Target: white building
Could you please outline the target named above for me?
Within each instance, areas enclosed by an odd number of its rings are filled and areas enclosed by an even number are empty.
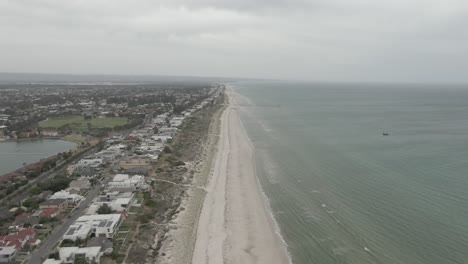
[[[122,218],[120,214],[101,214],[99,215],[85,215],[80,217],[76,220],[74,224],[91,224],[92,228],[91,234],[95,234],[96,237],[100,237],[113,238],[114,234],[118,231],[122,221]]]
[[[78,165],[99,165],[103,164],[103,159],[99,158],[83,158],[85,159],[81,159],[78,163]]]
[[[9,246],[5,247],[0,247],[0,263],[8,263],[13,262],[14,257],[15,258],[17,251],[15,247],[13,246]]]
[[[64,240],[67,239],[74,241],[79,240],[77,239],[84,240],[86,239],[92,234],[93,230],[93,226],[91,223],[85,222],[78,222],[74,221],[76,222],[70,226],[67,231],[62,237]]]
[[[141,189],[145,186],[144,176],[139,175],[135,175],[131,177],[130,178],[128,174],[116,174],[111,182],[108,183],[108,188],[111,190],[122,190],[137,191]]]
[[[76,258],[77,259],[82,259],[86,261],[88,263],[99,263],[102,255],[101,251],[101,247],[97,246],[98,247],[86,247],[82,248],[76,247],[66,247],[60,248],[59,253],[59,255],[61,263],[66,264],[71,263],[69,264],[75,263]]]
[[[61,264],[63,263],[59,260],[51,259],[47,259],[42,263],[45,264]]]
[[[74,205],[78,204],[86,198],[82,196],[77,194],[72,194],[69,192],[65,190],[63,190],[53,194],[49,199],[49,200],[56,199],[65,199],[67,200],[69,205]]]

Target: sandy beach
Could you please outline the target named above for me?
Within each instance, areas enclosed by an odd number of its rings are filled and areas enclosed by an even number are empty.
[[[289,262],[287,251],[278,234],[273,220],[255,174],[254,151],[242,126],[236,104],[236,97],[234,93],[228,90],[230,104],[222,114],[221,123],[220,137],[210,180],[206,188],[207,192],[203,205],[198,223],[198,228],[195,246],[192,258],[192,263],[197,264],[205,263],[209,264],[230,263],[268,263],[272,264]]]

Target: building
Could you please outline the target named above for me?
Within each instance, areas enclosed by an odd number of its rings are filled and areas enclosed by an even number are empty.
[[[76,247],[62,247],[64,248],[60,248],[59,253],[60,263],[67,264],[72,264],[79,259],[83,260],[88,263],[99,263],[102,255],[101,251],[101,247],[86,247],[82,248]]]
[[[91,186],[89,179],[88,179],[84,177],[80,177],[79,179],[74,180],[71,182],[70,182],[68,190],[78,192],[84,191],[89,189]]]
[[[15,221],[14,224],[20,226],[24,226],[25,224],[33,226],[39,223],[39,217],[30,213],[25,213],[18,215],[15,217]]]
[[[27,228],[19,231],[15,234],[8,235],[4,236],[0,236],[0,248],[9,247],[13,247],[17,249],[18,250],[22,248],[27,244],[32,245],[38,245],[40,242],[40,240],[36,239],[35,240],[36,232],[33,228]]]
[[[93,226],[91,223],[83,222],[78,222],[74,221],[76,222],[70,226],[67,231],[63,236],[64,241],[66,239],[74,241],[79,240],[77,239],[84,240],[86,239],[92,234],[93,230]]]
[[[72,207],[79,204],[80,203],[86,198],[82,196],[77,194],[73,194],[67,191],[63,190],[53,194],[49,199],[49,200],[53,200],[60,199],[60,200],[65,199],[68,201],[68,206],[71,207]]]
[[[93,234],[97,237],[103,237],[111,239],[118,230],[122,222],[122,218],[120,214],[102,214],[100,215],[85,215],[78,218],[70,227],[66,233],[63,237],[65,239],[70,239],[74,241],[78,239],[85,239]]]
[[[42,263],[45,264],[61,264],[61,261],[59,260],[51,259],[47,259]]]
[[[17,249],[13,246],[9,246],[1,247],[0,245],[0,263],[9,263],[13,262],[17,252]]]
[[[48,218],[57,217],[59,213],[58,208],[46,208],[48,209],[43,209],[39,211],[39,216],[44,218]]]
[[[59,198],[61,199],[50,199],[43,202],[39,205],[39,209],[57,208],[59,212],[61,212],[68,208],[68,203],[69,203],[67,199]]]
[[[143,189],[144,189],[145,185],[144,176],[139,175],[135,175],[130,177],[129,176],[128,174],[116,174],[111,182],[108,183],[108,187],[110,190],[127,191],[137,191]]]

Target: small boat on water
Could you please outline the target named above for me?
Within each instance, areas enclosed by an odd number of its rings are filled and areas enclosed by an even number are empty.
[[[389,136],[389,133],[387,132],[383,132],[382,135],[385,136]]]

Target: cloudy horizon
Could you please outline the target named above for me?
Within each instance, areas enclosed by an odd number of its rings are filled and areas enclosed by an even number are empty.
[[[468,21],[468,3],[460,0],[435,1],[409,0],[380,1],[372,0],[274,0],[270,1],[224,0],[184,0],[134,1],[124,0],[69,1],[47,0],[36,1],[20,0],[5,0],[0,2],[0,29],[3,36],[0,45],[0,72],[25,72],[81,74],[172,75],[308,80],[317,81],[383,81],[468,82],[468,34],[464,28]]]

